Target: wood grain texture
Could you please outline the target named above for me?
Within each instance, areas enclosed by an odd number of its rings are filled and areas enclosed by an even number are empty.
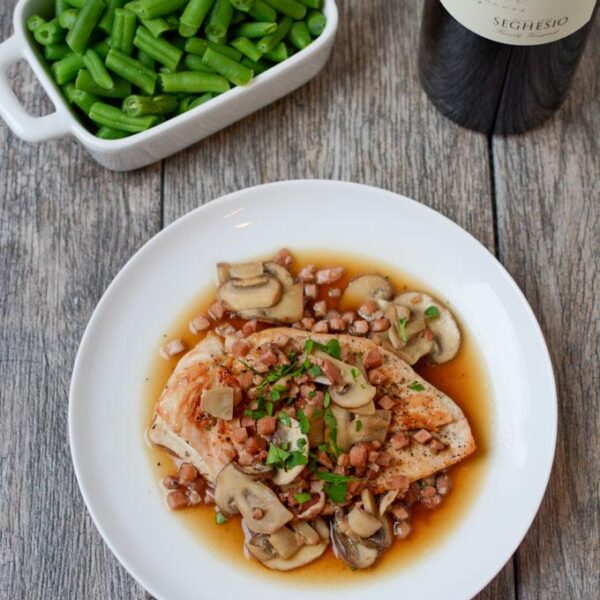
[[[0,128],[0,554],[0,599],[92,599],[145,598],[145,594],[113,557],[94,526],[84,506],[72,468],[67,435],[68,388],[73,361],[83,330],[97,301],[119,268],[144,241],[160,228],[160,164],[140,173],[126,175],[111,173],[96,165],[79,146],[70,141],[32,145],[20,141],[3,124]],[[51,107],[27,70],[19,67],[13,71],[14,88],[33,114],[44,114]],[[12,1],[0,3],[0,40],[8,37],[12,28]]]
[[[554,468],[545,500],[532,528],[517,553],[518,575],[518,598],[525,600],[591,599],[600,597],[600,520],[600,419],[600,336],[600,144],[600,22],[596,21],[591,39],[577,74],[574,86],[563,109],[541,129],[528,135],[495,140],[494,145],[500,257],[527,296],[540,322],[550,348],[559,390],[559,436]]]

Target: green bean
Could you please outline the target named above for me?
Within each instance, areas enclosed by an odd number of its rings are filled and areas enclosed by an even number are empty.
[[[64,41],[65,37],[65,31],[59,24],[57,18],[40,26],[33,32],[35,40],[40,44],[44,46],[51,44],[55,44]]]
[[[58,19],[60,26],[64,29],[71,29],[77,19],[79,12],[77,9],[71,8],[66,10],[62,13]]]
[[[37,29],[42,26],[46,24],[46,20],[39,15],[35,14],[29,17],[26,22],[26,26],[29,31],[33,33]]]
[[[296,20],[302,19],[306,16],[307,10],[306,6],[294,0],[264,0],[267,4],[282,14]]]
[[[289,51],[284,42],[280,42],[275,48],[268,52],[264,54],[265,58],[273,62],[282,62],[287,59],[290,55]]]
[[[80,10],[77,19],[69,31],[66,38],[67,43],[73,51],[80,54],[86,49],[93,31],[101,17],[105,7],[103,0],[87,0]]]
[[[308,8],[315,9],[319,10],[322,9],[323,4],[323,0],[296,0],[299,2],[304,5]]]
[[[149,116],[137,117],[128,115],[121,110],[114,106],[100,102],[96,102],[92,107],[89,114],[90,119],[104,126],[134,133],[143,131],[159,123],[160,121],[159,116]]]
[[[107,38],[93,45],[92,47],[100,57],[104,60],[106,57],[110,49],[110,40]]]
[[[306,21],[307,26],[312,36],[317,37],[322,33],[325,28],[326,24],[326,18],[324,14],[318,11],[312,10],[314,11],[309,11]]]
[[[156,68],[156,64],[153,58],[148,55],[144,52],[138,49],[136,56],[137,60],[149,69],[155,72]]]
[[[226,40],[228,28],[229,28],[233,14],[233,8],[229,0],[216,0],[206,23],[205,30],[206,36],[211,42],[221,43]]]
[[[101,58],[92,48],[88,48],[83,55],[83,61],[84,65],[96,83],[101,87],[105,89],[110,89],[114,86],[114,82],[107,70]]]
[[[175,15],[167,15],[165,18],[171,30],[178,30],[180,22],[179,18]]]
[[[58,85],[62,85],[71,81],[77,77],[79,71],[83,66],[83,60],[81,56],[74,53],[71,53],[59,61],[54,63],[51,67],[51,71],[55,81]]]
[[[274,33],[260,39],[257,43],[257,48],[264,54],[265,54],[277,46],[285,37],[290,31],[292,24],[292,18],[286,17],[279,22],[277,29]]]
[[[288,38],[291,44],[299,50],[302,50],[312,43],[312,39],[309,30],[305,22],[301,21],[293,24],[288,35]]]
[[[276,22],[277,18],[277,13],[272,7],[267,4],[262,0],[255,0],[251,8],[247,11],[249,15],[253,17],[256,21],[263,22]]]
[[[126,9],[119,8],[115,10],[113,25],[111,33],[111,47],[129,56],[132,54],[133,46],[137,23],[137,18],[133,13]]]
[[[122,8],[126,0],[106,0],[107,6],[103,16],[99,22],[98,27],[107,34],[111,33],[114,20],[114,16],[116,8]]]
[[[244,12],[248,12],[251,8],[254,2],[254,0],[229,0],[233,7],[239,10]]]
[[[233,60],[238,61],[242,58],[242,53],[232,47],[199,38],[191,38],[187,40],[184,48],[187,53],[203,56],[207,48],[210,48],[227,56]]]
[[[211,93],[206,93],[193,99],[190,104],[189,107],[190,110],[205,103],[213,98],[215,96]]]
[[[253,71],[224,55],[209,48],[207,49],[202,58],[203,63],[212,68],[231,82],[237,85],[244,85],[250,82],[253,77]]]
[[[215,0],[190,0],[184,10],[180,18],[179,34],[184,37],[192,37],[197,33],[208,13],[212,7]]]
[[[111,127],[101,126],[96,133],[96,137],[101,138],[99,139],[114,140],[121,139],[130,136],[130,132],[125,131]]]
[[[190,0],[135,0],[127,4],[127,8],[143,19],[152,19],[172,13],[178,10]]]
[[[200,96],[187,96],[183,98],[179,101],[178,106],[177,113],[182,114],[206,102],[214,97],[214,94],[210,93],[206,93]]]
[[[54,3],[55,11],[55,16],[58,17],[66,10],[68,9],[69,5],[67,0],[55,0],[55,5]]]
[[[163,115],[174,111],[177,107],[177,101],[174,96],[168,95],[159,95],[151,97],[133,95],[128,97],[123,101],[122,110],[129,115],[134,116],[157,115]]]
[[[100,101],[100,97],[92,93],[77,89],[73,83],[69,83],[62,88],[69,103],[74,104],[80,108],[86,115],[89,114],[92,105],[96,102]]]
[[[143,90],[146,94],[151,95],[154,93],[157,79],[157,74],[150,70],[140,62],[113,48],[112,47],[104,61],[108,69]]]
[[[204,64],[201,57],[193,54],[186,54],[183,61],[186,68],[193,71],[199,71],[204,72],[215,73],[214,69],[212,69]]]
[[[261,22],[247,22],[241,24],[236,28],[235,33],[238,37],[255,38],[260,38],[275,32],[277,28],[277,23]]]
[[[167,21],[161,17],[153,19],[140,19],[144,27],[156,38],[160,36],[165,32],[171,30],[171,27]]]
[[[164,39],[153,37],[151,33],[141,25],[137,29],[134,41],[134,45],[161,64],[172,70],[176,69],[183,55],[182,51]]]
[[[250,69],[254,72],[255,77],[272,67],[271,65],[262,60],[255,62],[248,58],[244,58],[241,62],[242,65]]]
[[[233,47],[238,50],[244,55],[254,61],[258,61],[263,55],[249,39],[244,37],[240,37],[230,42]]]
[[[159,75],[159,80],[163,91],[169,93],[185,92],[190,93],[213,92],[224,92],[230,89],[229,82],[224,78],[216,74],[191,71],[184,71],[170,74],[164,73]]]
[[[114,84],[113,88],[109,90],[103,88],[97,85],[87,70],[81,69],[78,74],[75,83],[77,89],[101,96],[112,98],[124,98],[131,95],[131,83],[120,78],[113,78]]]
[[[86,1],[87,0],[66,0],[66,3],[70,6],[74,8],[81,9],[84,5]]]
[[[58,43],[56,44],[52,44],[44,47],[44,55],[46,60],[53,61],[57,61],[61,60],[71,53],[70,49],[66,43]]]

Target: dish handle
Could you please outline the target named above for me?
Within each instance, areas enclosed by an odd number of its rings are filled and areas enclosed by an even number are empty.
[[[16,135],[29,142],[36,142],[65,136],[70,130],[68,115],[59,110],[42,117],[34,117],[27,113],[11,88],[7,74],[8,69],[19,60],[26,58],[23,52],[23,43],[16,34],[0,44],[0,115]]]

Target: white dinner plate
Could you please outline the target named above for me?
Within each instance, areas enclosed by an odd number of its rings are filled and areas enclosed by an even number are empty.
[[[82,494],[98,529],[117,558],[146,589],[160,600],[226,600],[239,597],[249,600],[329,599],[343,592],[344,600],[379,600],[383,598],[464,599],[472,597],[492,579],[514,552],[533,520],[546,488],[554,453],[557,421],[555,384],[549,354],[534,314],[514,281],[490,253],[463,229],[429,208],[398,194],[352,183],[307,180],[282,182],[241,190],[194,210],[163,230],[139,250],[115,278],[100,301],[86,329],[76,358],[70,391],[69,430],[73,461]],[[493,429],[487,470],[475,500],[448,536],[422,559],[391,574],[362,578],[342,591],[286,584],[237,568],[187,532],[164,507],[140,432],[143,418],[143,383],[163,333],[196,294],[212,282],[217,261],[237,261],[274,251],[285,246],[294,249],[324,249],[349,252],[391,264],[442,292],[466,325],[483,356],[493,396]]]

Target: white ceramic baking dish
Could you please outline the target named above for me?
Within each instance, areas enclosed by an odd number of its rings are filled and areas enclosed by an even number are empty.
[[[72,135],[85,147],[98,162],[109,169],[125,171],[142,167],[171,155],[194,143],[199,141],[284,96],[313,78],[324,66],[329,56],[337,28],[338,14],[335,0],[325,0],[323,9],[328,21],[325,30],[309,47],[257,77],[247,86],[235,88],[188,112],[167,121],[151,129],[120,140],[103,140],[90,133],[79,121],[51,77],[43,59],[26,28],[27,18],[33,14],[49,15],[53,0],[19,0],[14,13],[14,34],[0,45],[0,114],[15,134],[27,141],[36,142]],[[23,58],[27,61],[54,105],[55,112],[43,117],[33,117],[26,112],[12,90],[7,75],[8,67]]]

